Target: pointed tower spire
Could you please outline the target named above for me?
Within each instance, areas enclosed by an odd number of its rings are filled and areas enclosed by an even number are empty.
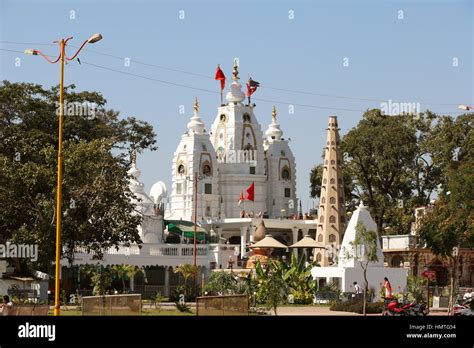
[[[272,112],[272,121],[269,126],[265,133],[266,137],[267,136],[268,140],[280,140],[282,135],[283,135],[283,131],[280,129],[280,125],[277,122],[277,118],[276,120],[277,115],[277,111],[275,105],[273,105]]]
[[[199,112],[199,105],[197,97],[195,97],[194,106],[194,113],[196,116]]]
[[[201,134],[204,132],[204,128],[205,126],[201,119],[199,115],[199,105],[197,97],[196,96],[194,103],[194,113],[187,125],[188,130],[191,132],[198,133],[196,134]]]
[[[336,247],[340,245],[346,225],[345,205],[343,179],[342,164],[342,156],[340,148],[340,139],[338,131],[339,130],[336,116],[330,116],[328,123],[323,170],[320,200],[318,214],[318,220],[316,240],[326,246]],[[328,259],[330,255],[322,253],[321,250],[315,249],[315,260],[319,262],[321,266],[327,266],[335,262],[335,259]]]
[[[240,103],[245,99],[245,95],[243,91],[242,90],[242,86],[240,82],[239,83],[239,78],[238,73],[239,75],[238,66],[238,60],[234,58],[233,67],[233,75],[232,79],[233,81],[231,85],[230,86],[230,91],[226,94],[226,98],[228,102],[233,103]]]
[[[233,78],[232,76],[233,81],[235,81],[239,80],[238,73],[239,73],[238,68],[237,59],[234,59],[233,70]]]

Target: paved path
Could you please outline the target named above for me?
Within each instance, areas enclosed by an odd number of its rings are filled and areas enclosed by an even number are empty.
[[[321,306],[303,306],[301,307],[279,307],[277,310],[277,314],[283,316],[362,316],[362,314],[355,313],[351,312],[335,311],[330,311],[329,307]],[[442,316],[448,315],[446,311],[431,311],[429,315]],[[382,314],[367,314],[367,316],[379,316]],[[274,314],[272,312],[268,314]]]

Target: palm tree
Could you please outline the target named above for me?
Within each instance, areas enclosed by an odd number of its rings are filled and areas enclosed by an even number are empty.
[[[188,279],[192,276],[196,276],[198,272],[198,270],[197,266],[195,266],[188,264],[181,264],[174,269],[174,273],[179,273],[183,276],[184,280],[184,294],[186,297],[187,293],[187,283]]]
[[[143,270],[136,266],[132,265],[115,265],[111,267],[116,273],[121,280],[122,280],[123,291],[124,293],[126,289],[125,280],[126,278],[130,279],[140,272],[144,272]]]

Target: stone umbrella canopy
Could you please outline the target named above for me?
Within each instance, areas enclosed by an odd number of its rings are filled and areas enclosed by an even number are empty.
[[[301,240],[288,247],[293,248],[316,248],[325,249],[324,245],[315,241],[315,240],[308,235],[305,235]]]

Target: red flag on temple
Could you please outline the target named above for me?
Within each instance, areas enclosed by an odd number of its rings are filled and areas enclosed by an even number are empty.
[[[246,191],[247,191],[247,195],[246,195],[245,199],[252,201],[254,201],[254,183],[253,181],[249,187],[248,187]]]
[[[216,71],[215,80],[216,80],[220,81],[221,85],[221,91],[224,90],[226,77],[225,76],[223,72],[220,68],[220,66],[219,64]]]

